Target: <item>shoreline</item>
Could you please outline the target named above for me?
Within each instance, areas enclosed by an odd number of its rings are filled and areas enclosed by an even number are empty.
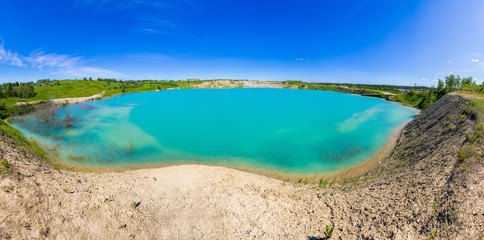
[[[100,99],[105,99],[124,95],[133,93],[150,92],[156,92],[170,90],[190,89],[235,88],[270,88],[285,89],[306,90],[323,91],[327,91],[357,95],[364,97],[370,97],[375,98],[382,99],[389,102],[393,102],[401,105],[415,109],[421,111],[415,107],[409,106],[401,102],[397,101],[392,101],[387,98],[375,95],[369,95],[362,93],[351,91],[338,91],[338,89],[334,90],[320,89],[294,88],[296,87],[293,85],[288,85],[282,82],[261,81],[257,80],[246,80],[236,84],[232,83],[228,80],[211,80],[189,88],[171,88],[160,90],[149,90],[136,92],[120,93],[112,95],[105,96],[105,91],[91,96],[86,97],[68,98],[57,98],[53,101],[58,104],[75,104],[90,101],[94,101]],[[36,102],[16,102],[17,105],[29,104],[41,102],[40,100]],[[390,93],[381,91],[381,93],[386,96],[394,96],[395,94]],[[349,90],[355,90],[354,88]]]
[[[164,163],[129,164],[122,166],[82,166],[61,161],[52,156],[48,156],[50,163],[55,166],[59,166],[76,172],[93,173],[104,173],[123,172],[144,169],[149,169],[164,168],[172,166],[197,165],[223,167],[260,175],[284,181],[296,181],[300,179],[307,179],[308,182],[316,182],[322,179],[330,181],[334,179],[338,181],[345,179],[361,176],[375,167],[392,151],[403,128],[411,120],[402,124],[393,130],[386,143],[378,152],[371,157],[357,164],[345,169],[332,172],[313,174],[298,174],[244,165],[238,165],[216,164],[192,162]],[[104,97],[104,90],[103,92],[89,97],[69,98],[54,99],[55,104],[64,104],[71,105],[101,99],[105,99],[132,93],[123,93]],[[293,89],[289,86],[272,83],[256,81],[253,83],[248,81],[250,85],[234,86],[220,86],[217,84],[215,88],[268,88]],[[420,110],[401,103],[388,100],[380,97],[363,95],[364,94],[336,91],[329,90],[301,89],[302,90],[327,91],[357,95],[364,97],[368,97],[377,98],[416,110],[416,114],[420,114]],[[214,88],[213,86],[208,86],[204,85],[197,88],[188,88],[191,89],[197,89]],[[179,90],[183,88],[165,89],[168,90]],[[258,85],[262,87],[255,87],[254,83]],[[267,84],[272,84],[273,86],[267,87]],[[142,91],[146,93],[152,91]]]
[[[351,178],[358,177],[368,172],[375,167],[390,154],[394,148],[399,137],[403,129],[411,120],[400,125],[393,130],[386,143],[376,154],[362,162],[345,169],[333,172],[314,174],[297,174],[261,168],[239,165],[232,165],[216,164],[191,162],[167,163],[145,164],[138,164],[110,167],[112,166],[82,166],[61,161],[60,161],[49,156],[50,162],[55,163],[55,164],[73,170],[71,171],[86,173],[121,173],[145,169],[154,169],[165,168],[175,166],[191,166],[195,165],[227,168],[264,176],[271,178],[290,182],[307,179],[308,183],[314,183],[322,179],[329,181],[333,180],[338,181]]]

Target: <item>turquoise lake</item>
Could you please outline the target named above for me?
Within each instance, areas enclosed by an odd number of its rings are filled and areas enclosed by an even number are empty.
[[[234,89],[189,89],[127,94],[111,98],[62,107],[56,116],[61,122],[68,110],[72,119],[72,128],[51,128],[47,126],[39,127],[32,118],[11,123],[26,136],[31,137],[49,148],[56,147],[57,158],[68,163],[83,166],[125,167],[130,165],[194,163],[252,167],[298,174],[312,174],[334,172],[360,163],[372,157],[385,145],[395,128],[416,116],[417,110],[380,99],[327,91],[280,89],[260,89],[238,88]]]

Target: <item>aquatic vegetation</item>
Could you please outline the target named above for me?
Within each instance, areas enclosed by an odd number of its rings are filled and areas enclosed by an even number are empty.
[[[85,160],[85,157],[83,156],[75,156],[71,154],[73,153],[69,153],[68,158],[69,159],[74,161],[81,162]]]
[[[129,145],[125,146],[122,147],[126,150],[123,151],[123,154],[126,154],[135,152],[135,151],[134,145],[131,140],[129,143]]]

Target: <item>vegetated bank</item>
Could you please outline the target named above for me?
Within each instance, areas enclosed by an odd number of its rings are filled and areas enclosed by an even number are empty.
[[[128,81],[123,81],[112,79],[84,80],[54,80],[44,79],[36,82],[18,83],[5,83],[0,86],[0,118],[14,117],[31,112],[40,104],[47,102],[52,99],[75,98],[94,96],[101,93],[103,97],[109,97],[120,94],[148,91],[155,91],[171,89],[198,88],[226,88],[249,87],[287,88],[325,90],[354,93],[369,96],[379,97],[394,101],[399,101],[414,107],[422,97],[422,93],[429,88],[423,87],[415,87],[375,85],[336,84],[330,83],[305,83],[297,81],[275,82],[236,80],[228,80],[184,81],[155,81],[150,80]],[[410,97],[394,97],[402,95],[410,95]],[[404,89],[410,91],[402,93],[399,91]],[[412,90],[417,88],[420,92]]]
[[[0,85],[0,118],[12,117],[28,113],[34,110],[36,106],[52,99],[75,98],[94,96],[101,93],[103,97],[109,97],[120,94],[148,91],[157,91],[171,89],[198,88],[226,88],[249,87],[283,88],[325,90],[358,94],[365,96],[377,97],[392,101],[399,102],[406,105],[423,109],[429,106],[445,94],[462,86],[477,86],[472,77],[462,78],[460,76],[451,74],[443,80],[439,80],[438,88],[430,88],[423,86],[406,86],[335,83],[308,83],[300,81],[269,82],[265,81],[232,80],[226,79],[205,80],[201,81],[197,79],[187,80],[128,80],[124,81],[113,79],[100,79],[94,80],[86,78],[79,80],[59,80],[41,79],[36,82],[16,83],[4,83]]]
[[[1,128],[0,147],[2,155],[0,185],[0,236],[7,238],[67,238],[71,239],[96,238],[112,239],[129,238],[143,239],[194,238],[213,238],[328,239],[432,239],[482,239],[484,226],[484,164],[483,139],[484,104],[478,87],[470,88],[465,87],[454,93],[447,94],[426,109],[403,129],[394,149],[378,166],[362,176],[335,182],[331,179],[322,179],[312,182],[302,179],[296,182],[285,182],[228,168],[192,165],[101,174],[71,172],[55,168],[45,163],[24,144],[20,135],[16,140]]]

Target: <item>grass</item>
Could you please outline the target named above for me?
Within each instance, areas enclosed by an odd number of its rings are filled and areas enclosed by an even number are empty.
[[[10,168],[11,168],[11,167],[7,160],[6,159],[2,159],[0,162],[0,163],[2,167],[2,169],[0,169],[1,174],[2,176],[8,173]]]
[[[327,239],[331,238],[332,235],[334,230],[334,226],[325,226],[325,228],[324,233]]]
[[[463,150],[457,153],[457,157],[459,161],[459,162],[463,162],[467,157],[467,152]]]
[[[39,235],[42,237],[47,237],[48,234],[50,229],[48,227],[44,227],[39,230]]]
[[[37,93],[34,97],[29,99],[29,100],[33,101],[46,100],[52,96],[55,98],[66,98],[85,97],[94,95],[98,94],[107,89],[109,83],[101,81],[77,80],[64,80],[60,81],[54,81],[51,83],[38,84],[34,87],[34,91]]]
[[[140,202],[132,202],[131,205],[133,208],[137,208],[140,204]]]
[[[4,186],[2,187],[3,191],[8,193],[9,192],[13,192],[15,188],[10,182],[9,186]]]
[[[325,188],[328,183],[328,181],[323,179],[320,179],[318,186],[324,188]]]
[[[336,182],[336,178],[335,178],[330,182],[329,187],[330,187]]]
[[[18,143],[27,148],[31,150],[40,157],[45,160],[46,158],[44,151],[36,144],[29,141],[16,129],[11,126],[4,121],[0,119],[0,132],[7,135],[17,142]]]

